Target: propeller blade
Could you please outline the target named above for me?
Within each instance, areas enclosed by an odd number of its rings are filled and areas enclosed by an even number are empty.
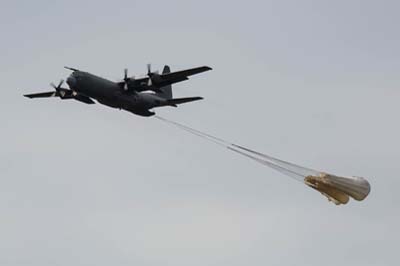
[[[50,86],[54,88],[55,89],[57,89],[57,87],[54,83],[50,83]]]
[[[124,80],[126,81],[128,78],[128,70],[126,67],[124,70]]]
[[[58,86],[57,87],[57,88],[61,88],[61,87],[64,82],[64,81],[65,80],[61,79]]]
[[[147,73],[148,75],[151,74],[151,64],[149,64],[151,63],[147,64]]]

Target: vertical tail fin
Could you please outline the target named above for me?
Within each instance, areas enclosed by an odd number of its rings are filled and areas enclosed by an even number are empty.
[[[160,90],[162,92],[158,93],[159,96],[162,97],[166,99],[172,99],[173,95],[172,94],[172,85],[166,85],[168,86],[161,87]],[[171,73],[170,68],[168,65],[165,65],[163,70],[162,74],[166,74]]]

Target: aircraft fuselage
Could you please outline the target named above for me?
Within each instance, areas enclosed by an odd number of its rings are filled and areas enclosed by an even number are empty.
[[[149,109],[162,106],[166,106],[166,99],[160,97],[156,94],[152,93],[148,93],[126,92],[115,82],[106,79],[83,71],[75,71],[68,77],[67,82],[71,90],[97,100],[100,103],[110,107],[123,109],[141,116],[151,116],[156,113],[149,111]]]

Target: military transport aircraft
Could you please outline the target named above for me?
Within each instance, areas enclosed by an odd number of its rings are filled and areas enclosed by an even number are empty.
[[[73,71],[67,79],[68,88],[62,88],[63,80],[57,85],[51,84],[55,91],[23,95],[29,98],[35,98],[58,97],[62,99],[73,99],[88,104],[94,104],[93,98],[100,103],[115,108],[123,109],[141,116],[151,116],[156,114],[150,110],[153,108],[167,106],[177,107],[177,105],[203,99],[202,97],[172,98],[172,84],[188,80],[189,76],[211,70],[208,66],[199,67],[175,72],[170,72],[170,67],[166,65],[161,74],[151,71],[151,65],[147,65],[148,71],[146,77],[136,79],[135,77],[128,77],[128,70],[124,69],[124,77],[122,81],[118,82],[111,81],[95,75],[74,68],[66,67],[65,68]]]

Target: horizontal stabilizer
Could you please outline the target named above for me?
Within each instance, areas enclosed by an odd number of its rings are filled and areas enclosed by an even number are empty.
[[[177,105],[186,103],[196,101],[204,99],[201,97],[188,97],[186,98],[181,98],[171,99],[166,101],[166,105],[171,106],[172,106],[176,107]]]

